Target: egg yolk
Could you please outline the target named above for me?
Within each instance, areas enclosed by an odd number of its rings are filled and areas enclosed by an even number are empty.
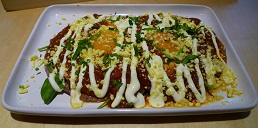
[[[163,32],[157,32],[156,34],[155,32],[154,38],[154,42],[159,48],[168,49],[170,53],[171,52],[177,52],[178,50],[178,45],[170,41],[172,40],[173,36],[171,33]]]
[[[110,30],[102,30],[101,33],[100,37],[97,38],[93,40],[93,43],[94,49],[104,50],[105,52],[105,54],[112,54],[113,49],[116,47],[115,42],[114,44],[114,39],[116,39],[118,35],[118,32]]]

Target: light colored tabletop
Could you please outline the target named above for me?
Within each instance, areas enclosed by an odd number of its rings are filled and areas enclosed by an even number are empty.
[[[93,117],[80,118],[58,117],[47,117],[23,115],[11,113],[0,106],[0,127],[6,128],[23,127],[29,128],[36,127],[38,128],[47,127],[59,128],[70,127],[109,127],[178,127],[182,128],[187,127],[195,128],[220,127],[220,128],[235,127],[243,128],[250,127],[254,128],[258,126],[258,107],[254,108],[252,111],[229,114],[224,114],[208,115],[164,117]],[[122,1],[118,0],[111,0],[107,1],[103,0],[95,0],[97,1],[81,2],[87,4],[142,4],[146,3],[155,4],[162,4],[166,3],[173,4],[199,4],[209,6],[214,10],[222,24],[228,36],[241,59],[251,77],[257,92],[258,88],[258,37],[257,33],[258,29],[258,1],[256,0],[207,0],[182,0],[150,0],[146,1],[142,0],[126,0]],[[0,92],[1,98],[6,83],[9,77],[17,59],[31,32],[39,16],[45,8],[40,8],[23,10],[10,12],[5,12],[0,3],[0,74]]]

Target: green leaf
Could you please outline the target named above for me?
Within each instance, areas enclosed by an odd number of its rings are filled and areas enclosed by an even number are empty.
[[[194,59],[199,58],[197,57],[199,56],[190,54],[186,56],[182,61],[182,62],[184,65],[188,63],[190,61]]]
[[[40,92],[41,96],[41,97],[45,104],[50,104],[55,97],[57,92],[54,90],[50,83],[48,78],[46,79],[45,80],[43,84],[41,90],[41,94]]]
[[[105,101],[96,109],[100,109],[105,107],[108,103],[109,101],[110,103],[111,99],[109,99]]]

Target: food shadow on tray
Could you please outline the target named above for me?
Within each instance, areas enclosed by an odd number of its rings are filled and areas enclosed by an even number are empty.
[[[176,116],[172,116],[168,118],[166,117],[168,116],[146,116],[137,116],[109,117],[110,118],[102,117],[74,117],[77,119],[72,121],[70,117],[59,117],[43,116],[25,115],[13,113],[11,113],[12,118],[18,121],[33,123],[55,124],[107,124],[151,124],[172,123],[179,123],[200,122],[220,121],[233,120],[237,120],[246,118],[250,115],[251,111],[246,111],[248,112],[229,113],[225,114],[216,114],[200,115],[196,115]],[[61,120],[59,119],[62,118]]]

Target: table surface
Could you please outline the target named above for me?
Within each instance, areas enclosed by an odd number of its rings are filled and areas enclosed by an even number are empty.
[[[77,127],[147,127],[181,127],[179,128],[188,127],[196,128],[217,127],[223,128],[232,127],[254,127],[258,126],[258,107],[257,107],[250,111],[246,112],[226,114],[207,115],[164,117],[89,117],[81,118],[53,117],[31,116],[11,113],[1,106],[0,111],[1,120],[0,121],[0,126],[5,128],[12,127],[25,127],[29,128],[34,127],[40,128],[45,127],[74,127],[73,124]],[[127,0],[123,1],[117,0],[111,0],[107,1],[103,0],[95,0],[97,1],[81,2],[85,4],[166,4],[199,4],[209,6],[214,10],[221,22],[228,36],[241,59],[247,70],[254,84],[257,92],[258,88],[258,49],[258,38],[257,34],[258,26],[258,7],[258,0],[216,0],[216,2],[213,0],[158,0],[160,1],[150,0],[146,1],[142,0]],[[5,12],[0,3],[0,36],[1,42],[0,52],[1,50],[0,59],[0,82],[1,98],[6,83],[9,77],[18,57],[30,34],[38,18],[45,8],[38,8],[9,12]]]

